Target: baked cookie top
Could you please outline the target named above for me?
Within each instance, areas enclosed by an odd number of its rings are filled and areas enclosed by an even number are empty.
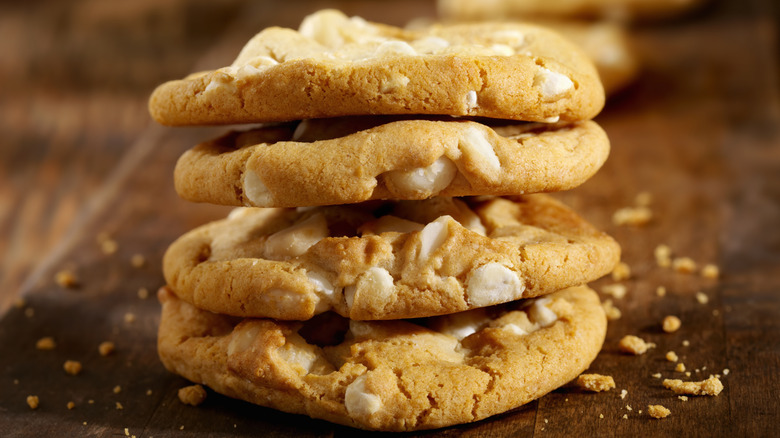
[[[159,356],[167,369],[192,381],[205,384],[220,393],[260,405],[364,429],[398,431],[428,429],[475,421],[518,407],[567,383],[586,369],[599,352],[605,337],[606,319],[596,293],[583,286],[556,292],[548,297],[428,319],[363,322],[348,320],[329,312],[304,323],[257,319],[239,319],[203,311],[179,299],[166,287],[157,294],[163,306],[158,342]]]
[[[554,292],[566,287],[587,283],[612,271],[619,258],[620,248],[612,238],[598,231],[559,202],[544,194],[513,198],[454,198],[438,197],[423,201],[377,202],[340,206],[291,209],[238,209],[225,220],[214,222],[189,232],[172,244],[162,259],[165,279],[182,299],[209,311],[244,317],[267,317],[288,320],[306,320],[329,309],[354,320],[379,320],[421,317],[451,313]]]
[[[525,19],[541,16],[547,17],[590,18],[620,21],[639,20],[654,20],[678,16],[706,2],[706,0],[543,0],[484,0],[479,2],[471,0],[437,0],[438,12],[445,18],[461,20],[477,20],[519,18]]]
[[[177,192],[186,200],[236,206],[287,207],[355,203],[375,199],[417,200],[438,196],[508,195],[565,190],[581,184],[599,169],[608,156],[609,142],[605,132],[593,121],[565,125],[483,120],[492,127],[479,122],[451,119],[431,120],[365,116],[309,120],[294,124],[272,126],[244,132],[234,132],[189,150],[178,160],[174,179]]]
[[[407,30],[369,22],[357,17],[348,18],[339,11],[325,10],[305,17],[298,31],[275,27],[266,29],[249,41],[231,66],[191,75],[185,79],[168,82],[158,87],[151,96],[149,108],[154,119],[165,125],[227,124],[284,121],[352,115],[390,114],[412,114],[473,116],[532,121],[573,121],[591,119],[604,105],[604,93],[596,71],[589,59],[576,46],[549,30],[529,24],[491,23],[428,26],[423,30]]]

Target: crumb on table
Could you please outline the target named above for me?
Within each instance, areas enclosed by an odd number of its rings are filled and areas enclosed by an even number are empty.
[[[112,354],[115,350],[115,345],[113,342],[109,341],[105,341],[101,343],[100,343],[98,347],[99,354],[102,356],[108,356]]]
[[[193,406],[197,406],[205,401],[207,394],[204,388],[200,385],[191,385],[179,389],[178,393],[178,397],[181,402],[185,404]]]
[[[602,302],[602,307],[605,313],[608,320],[617,320],[621,318],[622,314],[619,308],[614,305],[611,299],[607,299]]]
[[[28,403],[29,408],[34,410],[38,408],[39,406],[40,401],[38,396],[34,395],[28,395],[26,399],[27,405]]]
[[[599,374],[583,374],[578,377],[576,383],[580,388],[594,392],[598,392],[607,391],[615,388],[615,383],[613,377]]]
[[[672,260],[672,269],[679,273],[690,274],[695,272],[697,266],[695,261],[689,257],[679,257]]]
[[[631,271],[629,266],[623,262],[619,262],[614,268],[611,274],[613,281],[621,281],[629,279],[631,275]]]
[[[63,269],[55,274],[55,281],[60,287],[67,288],[74,288],[78,286],[78,279],[76,275],[72,270],[68,269]]]
[[[665,357],[667,361],[673,362],[677,362],[679,358],[677,354],[673,351],[670,351],[666,353]]]
[[[619,226],[625,225],[638,226],[642,226],[648,224],[652,218],[652,212],[647,206],[640,206],[636,207],[627,207],[621,208],[614,212],[612,219],[613,224]]]
[[[646,342],[641,338],[631,335],[625,335],[619,342],[619,348],[621,352],[638,355],[644,354],[649,348],[653,348],[655,344]]]
[[[681,326],[681,320],[676,316],[672,315],[668,315],[663,319],[662,326],[663,331],[667,333],[672,333],[678,330]]]
[[[678,379],[665,379],[663,382],[663,386],[668,389],[670,389],[677,394],[700,395],[706,395],[717,396],[724,388],[722,383],[716,376],[712,376],[705,380],[696,382],[684,382]]]
[[[80,374],[82,370],[82,365],[79,361],[71,360],[66,360],[63,365],[63,368],[67,374],[74,375],[74,376]]]
[[[653,418],[659,419],[664,418],[670,415],[671,411],[667,408],[661,405],[648,405],[648,414]]]
[[[56,344],[53,338],[54,337],[47,336],[39,339],[36,343],[36,349],[41,350],[51,350],[55,348]]]

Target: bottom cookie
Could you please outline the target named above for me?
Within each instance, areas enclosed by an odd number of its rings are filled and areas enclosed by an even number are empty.
[[[362,429],[392,431],[407,431],[437,428],[483,419],[521,406],[567,383],[586,369],[601,349],[606,331],[606,319],[596,293],[582,285],[543,297],[449,315],[413,320],[363,322],[349,320],[330,312],[305,322],[278,321],[267,319],[242,319],[203,311],[179,299],[169,288],[162,288],[157,295],[163,306],[158,342],[159,356],[168,370],[223,394],[268,407]]]

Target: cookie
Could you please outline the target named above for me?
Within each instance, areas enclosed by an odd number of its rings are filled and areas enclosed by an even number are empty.
[[[519,407],[569,382],[587,368],[602,347],[607,323],[596,293],[583,286],[556,292],[548,297],[452,315],[409,321],[351,321],[329,312],[304,323],[257,319],[238,319],[201,310],[177,298],[167,287],[157,294],[163,306],[158,341],[159,356],[168,370],[223,394],[271,408],[364,429],[391,431],[406,431],[436,428],[475,421]]]
[[[568,287],[586,283],[610,272],[618,261],[620,248],[612,238],[596,230],[576,214],[546,194],[512,198],[454,198],[438,197],[423,201],[373,202],[341,206],[288,209],[239,209],[224,220],[205,225],[182,236],[170,246],[163,259],[165,279],[182,299],[209,311],[244,317],[266,317],[289,320],[306,320],[329,309],[354,320],[378,320],[422,317],[457,312],[550,293]]]
[[[486,0],[478,2],[470,0],[438,0],[437,5],[440,15],[447,18],[461,20],[485,20],[515,18],[526,18],[534,16],[581,18],[596,18],[622,21],[629,20],[648,20],[668,18],[680,15],[702,5],[706,0],[567,0],[563,1],[535,0]]]
[[[349,18],[335,10],[324,10],[305,18],[298,31],[276,27],[266,29],[249,41],[231,66],[196,74],[160,85],[151,96],[149,110],[156,121],[168,125],[222,124],[286,121],[354,115],[387,115],[410,114],[472,116],[531,121],[575,121],[591,119],[604,105],[603,89],[593,64],[576,46],[553,32],[534,25],[502,23],[434,25],[422,31],[402,29],[368,22],[358,17]]]
[[[236,206],[287,207],[355,203],[376,199],[417,200],[439,196],[505,195],[565,190],[581,184],[599,169],[609,154],[609,141],[603,130],[592,121],[563,125],[501,121],[491,127],[474,121],[456,120],[401,120],[384,117],[345,117],[337,119],[319,119],[228,134],[216,140],[204,143],[185,153],[177,163],[174,177],[177,192],[186,200]]]

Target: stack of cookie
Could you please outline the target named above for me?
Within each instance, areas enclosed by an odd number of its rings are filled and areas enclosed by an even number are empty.
[[[163,259],[167,286],[158,293],[163,306],[158,351],[166,368],[215,391],[265,406],[365,429],[400,431],[435,428],[474,421],[518,407],[570,381],[590,365],[603,343],[607,323],[596,294],[583,285],[611,271],[619,257],[619,245],[548,195],[522,195],[573,188],[596,172],[608,155],[609,143],[603,131],[590,119],[603,107],[604,94],[593,66],[576,48],[545,28],[516,24],[438,25],[412,31],[371,23],[333,11],[322,11],[306,18],[298,31],[271,27],[252,39],[231,66],[163,84],[154,92],[149,106],[155,119],[167,125],[261,123],[265,125],[200,144],[180,157],[175,173],[176,190],[187,200],[260,208],[238,208],[225,219],[191,231],[172,244]]]

